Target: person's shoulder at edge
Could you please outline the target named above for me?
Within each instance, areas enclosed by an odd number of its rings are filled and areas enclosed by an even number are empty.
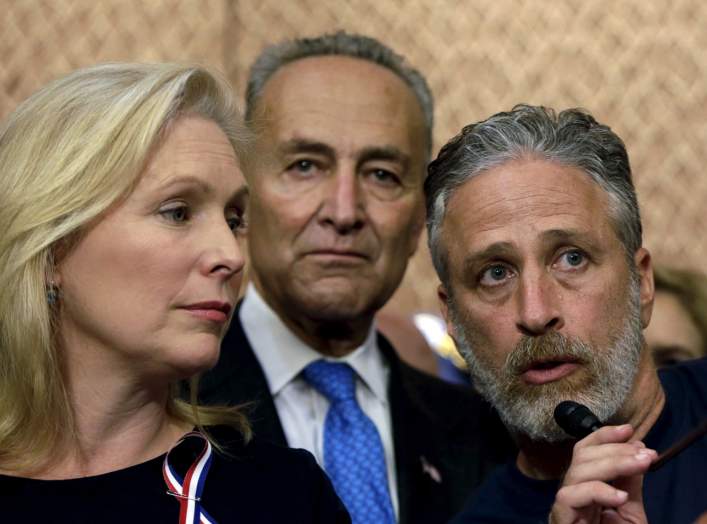
[[[350,524],[351,520],[341,501],[336,495],[333,487],[328,477],[318,465],[313,455],[304,449],[296,449],[278,445],[255,436],[246,443],[238,430],[227,426],[216,426],[207,428],[209,433],[222,449],[218,454],[220,462],[245,470],[234,482],[256,484],[262,479],[272,496],[272,504],[284,503],[275,495],[279,493],[292,505],[291,509],[293,518],[297,516],[297,508],[300,507],[309,512],[316,523]],[[234,483],[232,489],[238,488]]]
[[[706,394],[703,400],[707,404],[707,378],[707,357],[702,357],[698,359],[687,360],[664,367],[658,370],[659,376],[665,387],[667,382],[686,382],[692,385],[693,388],[705,392]]]
[[[676,369],[680,369],[691,370],[691,372],[698,371],[704,372],[707,371],[707,356],[706,356],[695,359],[687,360],[677,363],[671,365],[661,369],[659,373],[664,370]]]

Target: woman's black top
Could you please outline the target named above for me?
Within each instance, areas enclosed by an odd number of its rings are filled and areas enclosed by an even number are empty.
[[[216,441],[227,448],[228,455],[215,452],[206,480],[201,500],[203,507],[218,524],[297,523],[350,524],[350,519],[327,477],[307,451],[288,449],[253,440],[246,445],[233,429],[219,427],[211,429]],[[97,476],[65,480],[39,480],[0,475],[1,522],[84,523],[159,523],[178,524],[180,505],[176,498],[168,494],[162,471],[164,455],[146,462],[124,469]],[[199,450],[187,442],[170,453],[170,461],[183,476]]]

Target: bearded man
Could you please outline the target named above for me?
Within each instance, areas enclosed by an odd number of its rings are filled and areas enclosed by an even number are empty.
[[[556,113],[546,108],[523,105],[466,127],[439,152],[425,183],[430,248],[441,283],[439,297],[450,332],[468,362],[475,387],[495,406],[520,447],[516,460],[493,473],[454,523],[489,522],[580,522],[693,522],[707,507],[707,439],[701,439],[657,471],[648,470],[662,452],[707,416],[707,363],[705,359],[657,373],[641,334],[651,317],[654,292],[651,257],[642,244],[642,227],[627,154],[621,138],[581,109]],[[568,400],[584,404],[606,425],[577,442],[552,419],[556,404]]]

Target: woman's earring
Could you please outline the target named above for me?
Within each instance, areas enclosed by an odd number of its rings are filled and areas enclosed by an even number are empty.
[[[51,307],[57,304],[59,300],[59,287],[52,280],[48,285],[46,291],[46,296],[47,302]]]

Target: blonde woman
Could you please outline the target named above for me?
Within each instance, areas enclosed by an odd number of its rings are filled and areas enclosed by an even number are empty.
[[[0,399],[0,487],[3,521],[71,523],[86,522],[221,522],[350,522],[325,476],[307,453],[270,447],[251,439],[247,420],[234,408],[202,408],[176,399],[176,382],[210,368],[218,359],[220,342],[229,322],[244,263],[241,250],[248,194],[241,168],[249,139],[225,83],[203,69],[172,65],[113,64],[80,70],[45,87],[22,104],[0,128]]]

